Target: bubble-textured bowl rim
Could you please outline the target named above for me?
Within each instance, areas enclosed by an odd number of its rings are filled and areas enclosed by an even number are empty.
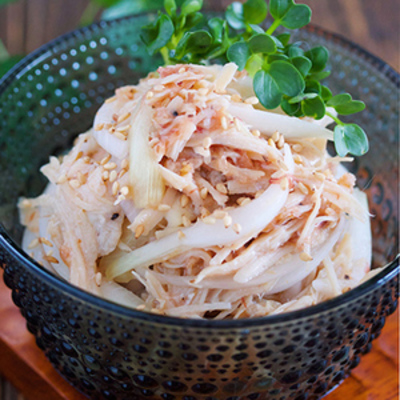
[[[368,292],[394,278],[400,271],[400,254],[379,273],[367,281],[353,289],[341,295],[313,306],[281,314],[237,320],[206,320],[188,319],[154,314],[123,306],[85,291],[63,280],[43,267],[25,253],[8,234],[0,223],[0,241],[5,249],[15,258],[25,265],[34,274],[55,288],[66,292],[71,296],[96,307],[123,317],[149,321],[156,323],[198,328],[225,329],[245,328],[298,320],[309,317],[322,312],[332,310],[368,293]],[[88,33],[97,31],[125,20],[134,19],[146,12],[135,16],[131,16],[109,21],[101,21],[65,34],[42,46],[22,60],[0,79],[0,95],[4,92],[11,82],[25,72],[26,68],[30,69],[40,62],[43,55],[53,50],[70,39],[78,39]],[[400,89],[400,75],[380,58],[370,53],[358,45],[336,33],[332,33],[311,24],[304,29],[316,35],[339,44],[362,57],[393,83],[396,87]]]

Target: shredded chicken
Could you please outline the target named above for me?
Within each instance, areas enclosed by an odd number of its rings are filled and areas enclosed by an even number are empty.
[[[21,222],[27,227],[23,244],[26,251],[40,263],[76,286],[127,306],[162,314],[188,318],[235,319],[275,314],[313,305],[348,291],[370,275],[371,237],[366,196],[355,187],[355,176],[337,167],[342,160],[328,155],[326,145],[333,135],[320,121],[302,120],[267,111],[257,104],[249,87],[249,77],[231,64],[222,66],[174,65],[160,68],[134,86],[121,87],[98,111],[92,129],[78,137],[69,153],[62,157],[54,157],[40,170],[50,180],[44,194],[35,199],[20,199]]]

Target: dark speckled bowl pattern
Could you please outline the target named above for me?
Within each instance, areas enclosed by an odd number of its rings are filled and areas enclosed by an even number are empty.
[[[99,23],[66,35],[43,47],[25,59],[0,82],[0,222],[0,265],[5,269],[4,278],[37,343],[58,371],[79,390],[94,399],[235,400],[243,399],[294,400],[318,399],[342,381],[359,362],[361,355],[370,350],[372,340],[378,336],[388,315],[396,310],[398,294],[398,200],[398,74],[381,61],[348,41],[312,27],[296,34],[297,38],[327,46],[331,52],[331,62],[334,72],[329,80],[334,92],[350,91],[354,97],[365,99],[368,109],[355,118],[370,133],[371,151],[350,167],[359,176],[359,185],[367,191],[373,215],[374,266],[381,266],[392,260],[390,266],[363,285],[337,298],[310,308],[277,316],[239,321],[205,321],[183,320],[153,315],[125,308],[98,298],[69,285],[43,269],[19,248],[22,230],[18,222],[16,203],[18,197],[38,195],[46,184],[37,169],[52,155],[68,148],[74,136],[88,128],[98,107],[119,86],[135,82],[158,64],[147,55],[138,39],[138,28],[150,19],[144,15],[134,18]]]

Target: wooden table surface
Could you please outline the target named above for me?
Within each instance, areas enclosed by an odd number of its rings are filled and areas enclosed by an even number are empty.
[[[34,339],[25,329],[25,322],[10,299],[10,293],[1,280],[0,287],[0,371],[5,377],[0,377],[0,400],[24,400],[23,396],[12,385],[23,391],[26,400],[83,400],[82,396],[69,386],[52,368],[39,349],[35,346]],[[400,4],[399,0],[387,0],[380,2],[372,0],[299,0],[297,2],[309,4],[313,10],[313,23],[333,32],[336,32],[359,44],[388,63],[396,70],[400,70],[400,33],[399,26]],[[5,43],[11,54],[27,53],[55,37],[76,27],[80,15],[87,4],[88,0],[22,0],[5,8],[0,8],[0,39]],[[380,338],[374,342],[372,352],[364,357],[361,363],[347,380],[336,390],[327,396],[325,400],[397,400],[398,396],[399,312],[389,318]],[[225,4],[230,0],[223,0]]]

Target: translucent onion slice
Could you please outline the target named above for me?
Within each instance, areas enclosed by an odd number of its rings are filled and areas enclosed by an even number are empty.
[[[156,207],[161,201],[163,197],[165,189],[164,181],[154,154],[149,144],[149,137],[152,125],[153,110],[143,99],[136,107],[131,123],[131,127],[129,133],[129,152],[130,166],[129,171],[130,183],[133,189],[135,207],[140,208]]]
[[[365,260],[367,268],[370,268],[372,257],[372,238],[370,222],[370,218],[365,218],[362,220],[356,218],[352,218],[349,228],[348,232],[350,235],[352,245],[351,246],[352,251],[353,255],[353,260],[358,260],[362,259]],[[368,199],[366,194],[357,188],[355,188],[353,195],[358,201],[362,206],[366,213],[368,212]]]
[[[282,190],[279,184],[271,184],[261,196],[244,206],[238,207],[228,212],[234,224],[240,225],[241,229],[239,233],[235,232],[231,227],[225,228],[223,220],[217,220],[213,225],[205,224],[202,220],[198,220],[193,226],[186,228],[157,240],[137,249],[113,262],[108,266],[106,276],[110,280],[132,269],[138,271],[153,264],[161,262],[193,248],[205,248],[215,246],[223,246],[230,245],[241,239],[254,237],[277,216],[287,200],[288,194],[288,189]],[[293,170],[293,161],[289,146],[285,144],[285,162],[289,169],[290,174]]]
[[[131,109],[134,103],[132,102],[126,104],[120,100],[109,103],[105,102],[100,108],[96,114],[93,126],[93,135],[99,145],[110,154],[115,157],[121,160],[128,156],[128,143],[126,140],[122,140],[111,134],[105,126],[113,121],[113,114],[120,112],[126,109]],[[99,126],[104,126],[100,131],[98,128]]]
[[[281,133],[287,138],[324,138],[329,140],[333,140],[333,132],[316,123],[310,122],[294,117],[292,117],[271,112],[258,110],[249,105],[236,105],[231,104],[228,108],[228,111],[233,115],[252,127],[253,129],[257,129],[264,134],[271,135],[277,131]]]

